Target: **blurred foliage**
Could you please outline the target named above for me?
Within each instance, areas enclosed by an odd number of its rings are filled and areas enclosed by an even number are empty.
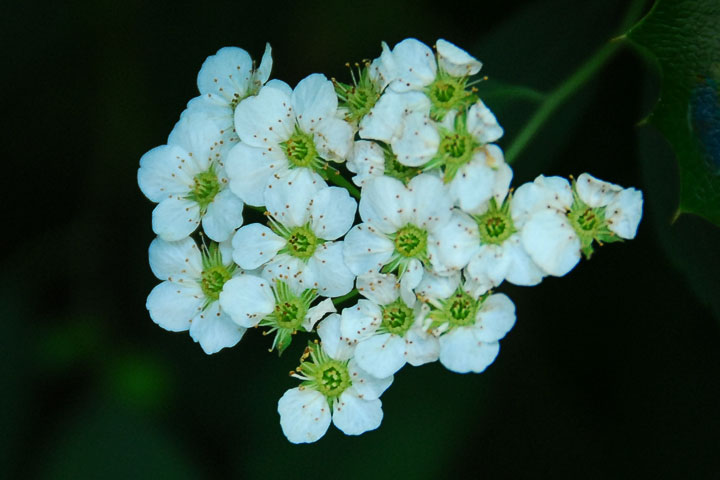
[[[379,430],[357,437],[346,437],[333,428],[317,445],[293,446],[283,438],[276,411],[277,399],[297,382],[284,373],[297,366],[303,342],[294,342],[280,360],[267,352],[269,338],[251,330],[237,347],[207,357],[187,334],[170,334],[152,323],[143,304],[156,281],[147,264],[151,206],[136,186],[137,161],[144,152],[164,141],[188,99],[195,95],[195,76],[204,58],[224,45],[238,45],[257,56],[269,40],[276,60],[273,76],[293,84],[314,71],[347,80],[344,62],[377,56],[381,39],[391,44],[411,35],[431,44],[439,36],[471,50],[484,62],[483,73],[491,78],[477,86],[507,131],[503,142],[512,140],[536,108],[534,92],[548,92],[614,34],[627,3],[621,0],[505,2],[307,2],[282,5],[230,2],[77,2],[11,3],[5,7],[0,35],[7,52],[5,118],[12,122],[5,152],[10,167],[6,221],[15,234],[3,236],[0,302],[3,319],[0,416],[3,439],[0,473],[4,478],[292,478],[306,474],[347,478],[432,478],[482,475],[491,478],[710,478],[719,471],[720,392],[715,378],[720,374],[720,329],[707,306],[717,291],[717,231],[699,233],[689,215],[669,226],[675,192],[673,167],[657,138],[634,127],[650,105],[644,99],[646,72],[629,52],[620,53],[595,80],[559,109],[515,164],[515,186],[541,173],[566,175],[587,172],[622,185],[639,187],[646,193],[646,215],[635,241],[604,247],[565,278],[549,279],[537,288],[501,287],[517,303],[518,323],[503,342],[500,356],[483,375],[456,375],[437,365],[402,370],[382,398],[385,417]]]
[[[720,24],[720,3],[716,0],[658,0],[646,17],[627,33],[627,37],[658,62],[662,77],[662,87],[659,100],[648,120],[660,130],[670,143],[677,157],[680,174],[680,198],[677,214],[692,213],[700,215],[720,226],[720,36],[717,29]]]

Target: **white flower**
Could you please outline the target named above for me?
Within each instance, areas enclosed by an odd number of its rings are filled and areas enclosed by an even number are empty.
[[[240,142],[231,149],[228,157],[227,168],[231,189],[248,204],[258,206],[263,205],[263,193],[271,177],[285,175],[289,169],[305,169],[313,172],[319,180],[318,172],[323,172],[327,166],[326,161],[343,162],[351,149],[353,131],[348,123],[337,117],[338,101],[332,83],[320,74],[313,74],[302,80],[293,91],[283,82],[273,80],[263,87],[257,95],[246,99],[235,109],[235,126]]]
[[[167,144],[151,150],[141,157],[138,173],[138,183],[143,193],[152,201],[158,203],[152,216],[153,231],[164,240],[175,241],[190,235],[202,221],[204,231],[213,241],[226,241],[243,222],[243,202],[227,188],[228,181],[225,175],[224,160],[227,148],[218,141],[217,128],[200,117],[187,117],[180,120],[171,133]]]
[[[176,332],[189,330],[190,335],[203,349],[207,354],[215,353],[223,348],[234,346],[242,337],[247,328],[236,324],[221,306],[218,300],[227,282],[232,278],[243,273],[232,262],[229,245],[225,244],[218,245],[213,243],[204,253],[200,252],[194,240],[188,238],[175,242],[168,242],[158,238],[151,243],[149,250],[150,265],[153,272],[163,282],[155,287],[148,296],[146,306],[153,321],[164,329]]]
[[[498,294],[479,296],[461,286],[449,297],[443,298],[429,296],[425,299],[433,309],[428,316],[428,325],[439,338],[440,349],[439,360],[446,368],[457,373],[482,372],[493,362],[499,351],[499,342],[514,325],[516,317],[514,304],[505,294]]]
[[[398,272],[401,282],[401,293],[406,300],[415,295],[411,292],[421,280],[423,269],[429,269],[433,257],[428,247],[434,242],[434,234],[451,219],[452,206],[441,180],[432,175],[422,174],[411,179],[407,187],[399,180],[385,176],[370,179],[363,188],[359,209],[363,223],[352,228],[345,237],[344,254],[345,262],[355,275],[376,272],[382,269],[384,273]]]
[[[482,64],[464,51],[441,38],[437,43],[438,54],[437,59],[429,47],[415,39],[410,38],[398,43],[392,50],[383,42],[383,52],[380,58],[391,79],[388,88],[396,92],[423,91],[431,102],[430,114],[433,119],[441,120],[448,111],[464,109],[478,99],[474,93],[466,88],[468,77],[479,72]]]
[[[328,313],[336,312],[331,300],[327,299],[312,307],[310,306],[319,296],[312,290],[296,291],[282,281],[271,282],[264,278],[247,274],[230,279],[224,286],[219,298],[220,306],[240,326],[250,328],[258,325],[271,327],[266,333],[276,333],[271,349],[277,349],[280,355],[290,345],[292,337],[297,331],[310,332],[318,321]]]
[[[399,295],[399,286],[395,276],[375,273],[361,276],[357,278],[357,289],[369,300],[359,300],[357,305],[344,309],[341,316],[340,329],[342,340],[356,345],[354,358],[361,368],[377,378],[384,378],[394,374],[407,363],[417,366],[437,360],[439,352],[438,340],[423,328],[424,313],[427,313],[422,304],[413,300],[409,306]]]
[[[267,43],[260,65],[256,69],[250,56],[245,50],[234,47],[223,47],[214,55],[208,57],[203,64],[198,74],[197,82],[200,95],[189,102],[186,110],[182,115],[194,115],[201,114],[206,116],[218,126],[225,141],[237,141],[237,136],[234,127],[234,110],[241,101],[248,97],[256,94],[269,78],[272,65],[271,47]]]
[[[494,116],[481,101],[477,101],[467,112],[450,111],[445,117],[442,123],[433,122],[427,115],[417,112],[407,116],[402,133],[391,142],[392,150],[397,156],[397,160],[400,164],[413,167],[421,167],[425,171],[439,170],[445,183],[449,185],[449,191],[454,202],[466,211],[475,210],[493,195],[492,189],[498,174],[506,177],[511,174],[505,164],[502,150],[495,145],[488,143],[499,139],[503,133]]]
[[[569,272],[579,261],[582,253],[589,259],[593,252],[592,242],[608,243],[634,237],[641,216],[642,206],[642,193],[634,189],[625,189],[596,179],[587,174],[582,174],[572,186],[563,178],[539,176],[534,182],[519,187],[514,195],[513,208],[524,215],[527,220],[521,234],[522,245],[536,264],[550,275],[562,276]]]
[[[343,261],[343,242],[335,241],[344,235],[353,223],[357,205],[345,189],[337,187],[327,187],[321,179],[319,183],[308,169],[293,169],[285,176],[274,179],[268,186],[265,198],[270,217],[270,228],[259,224],[248,225],[238,230],[232,241],[234,249],[233,258],[242,267],[248,269],[262,268],[262,273],[266,278],[283,280],[297,290],[315,289],[321,294],[328,297],[344,295],[352,289],[354,276]]]
[[[293,376],[304,381],[300,387],[289,389],[278,401],[278,411],[283,432],[291,443],[310,443],[316,441],[325,434],[331,422],[346,435],[358,435],[377,428],[381,423],[383,415],[381,402],[379,398],[392,382],[392,377],[378,379],[369,375],[360,368],[353,359],[348,360],[334,357],[318,345],[310,345],[302,359],[302,363]],[[326,321],[337,322],[336,314],[323,321],[321,327]]]

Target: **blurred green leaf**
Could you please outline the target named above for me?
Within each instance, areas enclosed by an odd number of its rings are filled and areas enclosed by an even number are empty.
[[[720,3],[716,0],[658,0],[648,14],[627,33],[627,37],[645,53],[658,62],[662,78],[660,98],[648,119],[670,142],[678,161],[680,176],[679,204],[676,214],[695,213],[720,226],[720,125],[720,101],[718,90],[720,79]]]

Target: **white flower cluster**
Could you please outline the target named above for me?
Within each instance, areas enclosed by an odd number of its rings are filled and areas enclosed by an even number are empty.
[[[506,295],[491,290],[507,281],[516,285],[535,286],[547,275],[564,276],[597,245],[634,237],[642,212],[642,192],[603,182],[585,173],[574,180],[543,176],[511,190],[512,171],[495,142],[504,134],[492,112],[482,103],[469,79],[480,71],[481,62],[447,41],[437,40],[434,50],[414,39],[404,40],[391,49],[383,42],[381,56],[357,68],[349,85],[313,73],[293,88],[279,80],[269,80],[272,63],[269,45],[258,67],[242,48],[223,48],[205,61],[198,75],[199,96],[191,100],[165,144],[151,150],[141,158],[137,181],[144,195],[157,204],[151,219],[156,236],[149,249],[151,270],[162,282],[148,295],[147,306],[153,322],[170,331],[188,331],[208,355],[236,344],[249,327],[264,327],[275,336],[271,347],[282,354],[297,332],[317,333],[292,375],[303,382],[283,395],[278,404],[282,430],[293,443],[312,442],[323,436],[331,421],[343,432],[352,436],[379,427],[383,414],[379,398],[405,363],[417,366],[438,360],[452,372],[481,372],[497,357],[500,341],[515,324],[515,306]],[[352,183],[342,175],[352,171]],[[338,314],[334,305],[346,306]]]

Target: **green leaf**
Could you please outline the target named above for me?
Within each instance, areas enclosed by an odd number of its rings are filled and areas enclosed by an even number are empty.
[[[718,90],[720,83],[720,2],[716,0],[658,0],[648,14],[625,35],[644,52],[656,60],[659,65],[662,81],[660,98],[647,121],[655,125],[669,142],[677,158],[680,174],[680,198],[676,216],[685,213],[695,213],[720,226],[720,94]]]

